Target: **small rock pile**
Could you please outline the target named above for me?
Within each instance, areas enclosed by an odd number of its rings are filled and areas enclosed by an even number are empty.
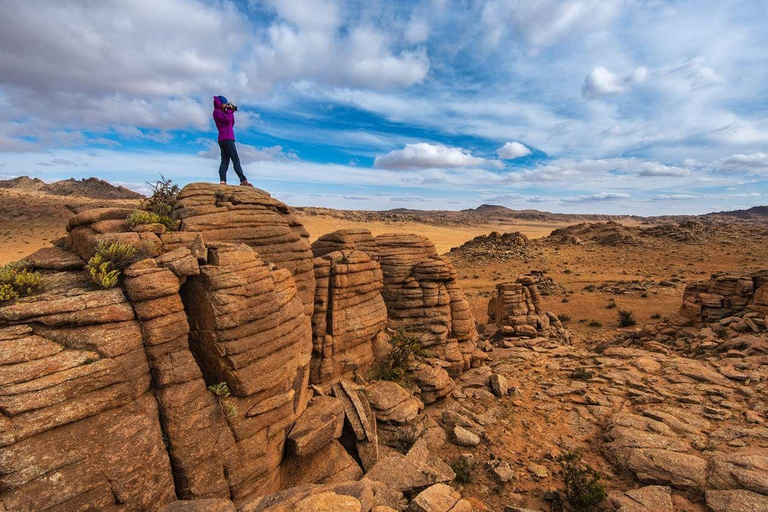
[[[595,243],[606,246],[612,246],[629,245],[633,246],[642,244],[642,242],[637,236],[636,230],[613,221],[608,222],[586,223],[581,223],[554,230],[549,236],[543,239],[544,243],[567,244],[579,244],[587,242]]]
[[[494,231],[486,235],[477,236],[458,247],[451,248],[447,255],[457,263],[472,264],[495,261],[527,261],[536,255],[533,250],[534,244],[521,232],[510,232],[502,233]]]
[[[498,328],[494,334],[486,327],[484,337],[492,336],[493,343],[499,346],[510,347],[520,343],[535,344],[553,338],[567,342],[569,338],[569,333],[562,325],[559,319],[552,313],[542,311],[540,305],[541,298],[536,284],[537,275],[526,274],[518,276],[515,283],[503,283],[497,285],[497,296],[491,298],[488,305],[488,315],[489,323],[493,323]]]
[[[713,229],[700,222],[692,221],[684,221],[677,224],[663,224],[649,228],[642,229],[642,234],[647,236],[687,243],[705,243],[713,233]]]

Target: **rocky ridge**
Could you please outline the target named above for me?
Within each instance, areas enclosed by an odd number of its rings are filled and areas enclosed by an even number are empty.
[[[386,468],[394,454],[379,454],[377,422],[409,421],[424,408],[422,402],[396,384],[370,402],[365,388],[367,372],[375,362],[374,343],[387,347],[385,328],[412,325],[433,356],[414,365],[421,393],[433,402],[451,391],[453,382],[444,367],[458,373],[475,363],[477,332],[451,266],[424,237],[365,235],[360,249],[331,250],[314,257],[306,233],[284,205],[261,190],[194,184],[182,189],[176,211],[180,220],[178,232],[159,224],[130,226],[125,219],[133,210],[116,208],[87,210],[70,218],[66,239],[27,257],[26,263],[44,274],[46,291],[0,307],[2,430],[0,500],[5,510],[159,510],[236,509],[241,510],[347,510],[367,510],[386,502],[402,508],[404,490],[411,499],[438,481],[425,480],[392,487]],[[142,255],[126,269],[119,288],[96,289],[81,269],[99,243],[129,243]],[[435,488],[415,502],[422,508],[445,494],[452,508],[460,500],[451,489]],[[437,460],[430,463],[445,483],[453,479],[453,473]]]

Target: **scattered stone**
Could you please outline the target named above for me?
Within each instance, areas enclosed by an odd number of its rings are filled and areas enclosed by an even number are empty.
[[[445,484],[439,483],[429,487],[417,495],[410,504],[408,508],[408,512],[472,512],[473,508],[467,501],[462,499],[460,494],[449,486]]]
[[[498,397],[503,397],[508,394],[509,388],[507,379],[503,376],[498,374],[492,374],[490,378],[490,383],[494,394]]]
[[[415,418],[424,406],[421,402],[396,383],[389,381],[378,381],[365,388],[365,393],[375,413],[378,420],[383,422],[392,421],[398,423],[405,423]]]
[[[481,438],[477,435],[463,427],[458,425],[453,428],[453,440],[454,444],[461,446],[468,447],[472,447],[476,446],[481,443]]]

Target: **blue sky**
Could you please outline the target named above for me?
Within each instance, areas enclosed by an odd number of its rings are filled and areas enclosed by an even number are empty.
[[[0,13],[7,21],[0,37],[0,177],[26,174],[48,180],[97,176],[142,191],[160,172],[180,183],[217,180],[218,152],[211,115],[213,94],[222,94],[239,105],[235,135],[248,179],[289,204],[356,209],[462,209],[490,203],[516,208],[568,212],[644,214],[701,213],[768,203],[768,13],[768,2],[691,0],[464,0],[382,1],[310,0],[199,1],[195,0],[36,1],[6,0],[0,4]]]

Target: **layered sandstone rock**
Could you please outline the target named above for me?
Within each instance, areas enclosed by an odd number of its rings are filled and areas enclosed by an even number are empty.
[[[416,333],[435,358],[412,363],[423,401],[430,402],[447,395],[455,387],[445,368],[458,371],[471,365],[477,336],[468,303],[457,283],[454,269],[424,237],[388,235],[374,239],[368,231],[346,230],[320,238],[314,262],[305,231],[282,204],[260,190],[193,184],[182,189],[179,205],[180,231],[169,231],[162,225],[130,226],[126,218],[133,210],[115,208],[86,211],[72,218],[61,246],[37,251],[26,262],[45,273],[45,292],[0,308],[0,509],[18,511],[47,510],[167,510],[238,509],[311,510],[316,506],[371,507],[369,484],[347,487],[304,487],[267,499],[258,498],[288,487],[355,481],[378,466],[379,480],[386,480],[386,464],[380,466],[376,414],[363,389],[345,378],[360,377],[374,362],[373,342],[387,325]],[[114,289],[98,290],[81,269],[100,241],[131,243],[139,252]],[[424,406],[407,392],[407,399],[381,392],[375,404],[387,424],[408,420]],[[405,459],[427,482],[447,481],[453,476],[444,464],[425,456],[426,446],[418,445]],[[317,395],[308,407],[311,381],[333,389],[335,398]],[[403,495],[380,482],[374,484],[381,495]],[[423,488],[420,480],[399,484],[408,489]]]
[[[323,256],[329,253],[341,250],[351,250],[355,249],[367,253],[373,259],[378,260],[378,252],[375,238],[371,234],[369,230],[361,228],[352,228],[348,229],[342,229],[320,236],[316,241],[312,243],[312,250],[315,257]]]
[[[742,276],[722,275],[707,281],[701,281],[688,284],[684,291],[680,314],[692,321],[701,323],[714,322],[741,312],[748,307],[752,310],[764,314],[768,314],[768,272],[762,272],[752,275]]]
[[[423,345],[433,356],[450,363],[449,368],[453,374],[470,367],[477,353],[477,333],[469,304],[456,280],[458,275],[448,260],[437,255],[434,245],[424,236],[405,234],[386,234],[373,238],[367,230],[340,230],[322,237],[313,244],[314,255],[325,255],[331,250],[356,249],[368,253],[371,258],[379,260],[383,276],[382,296],[387,308],[389,327],[395,330],[403,330],[418,337]]]
[[[150,376],[139,324],[135,321],[133,309],[121,290],[94,290],[82,273],[64,272],[46,275],[46,292],[0,308],[0,423],[0,504],[7,511],[78,510],[154,510],[175,498],[174,483],[158,417],[158,406],[150,387]]]
[[[374,362],[373,339],[386,327],[387,311],[381,295],[383,285],[380,265],[364,252],[354,250],[332,251],[314,260],[316,282],[314,314],[312,318],[313,336],[313,352],[311,372],[311,382],[320,385],[327,385],[339,379],[352,377],[356,373],[365,373]]]
[[[495,323],[499,330],[495,338],[498,343],[514,344],[515,338],[556,338],[568,342],[569,335],[555,315],[541,310],[541,297],[536,284],[536,276],[525,274],[518,277],[515,283],[504,283],[497,285],[497,295],[489,300],[488,313],[489,322]]]
[[[126,218],[133,210],[122,208],[103,208],[81,212],[70,219],[67,226],[68,235],[65,241],[65,248],[73,252],[86,261],[88,259],[99,242],[121,242],[131,245],[139,251],[149,256],[159,255],[162,249],[162,243],[158,234],[153,232],[142,232],[132,229]]]
[[[722,351],[735,350],[743,350],[750,354],[761,354],[768,353],[768,340],[765,335],[768,330],[768,271],[764,270],[753,274],[740,276],[726,275],[716,276],[709,280],[690,283],[686,286],[683,296],[683,301],[678,313],[669,316],[656,323],[643,326],[640,336],[644,338],[652,338],[663,343],[676,343],[681,339],[695,340],[690,348],[715,349]]]
[[[201,267],[199,276],[189,280],[181,290],[190,326],[190,348],[208,384],[225,383],[232,396],[219,396],[235,443],[235,457],[227,472],[230,490],[236,500],[281,489],[280,468],[287,432],[306,408],[311,344],[310,320],[306,315],[295,284],[287,270],[273,268],[262,260],[248,245],[214,243],[209,245],[208,264]]]
[[[285,204],[273,198],[265,191],[254,188],[224,186],[202,183],[194,183],[184,187],[180,193],[176,212],[181,220],[180,230],[200,233],[206,242],[230,242],[247,244],[257,250],[260,257],[267,261],[290,271],[298,287],[298,294],[304,306],[305,313],[311,315],[313,306],[314,284],[313,259],[306,230],[289,212]]]

